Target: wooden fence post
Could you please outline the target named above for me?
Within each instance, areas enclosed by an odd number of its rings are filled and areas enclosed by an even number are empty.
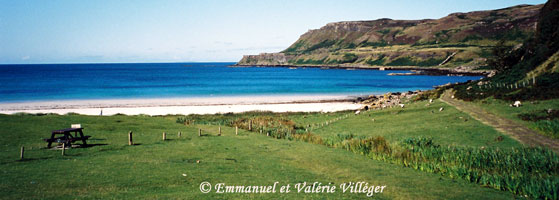
[[[532,79],[534,79],[532,81],[534,86],[536,84],[535,75]]]
[[[252,120],[250,120],[249,123],[249,131],[252,131]]]
[[[23,160],[24,158],[24,146],[21,146],[20,156],[20,160]]]
[[[182,135],[182,134],[179,130],[178,135],[179,139]]]
[[[133,135],[132,137],[133,132],[131,131],[129,131],[128,135],[129,145],[133,145]]]
[[[163,141],[167,140],[166,139],[166,132],[163,132],[162,137]]]
[[[235,129],[235,134],[238,135],[238,126],[236,126]]]
[[[219,125],[218,132],[218,136],[221,136],[221,127]]]
[[[203,129],[199,128],[199,133],[198,131],[200,137],[202,134],[202,130]]]

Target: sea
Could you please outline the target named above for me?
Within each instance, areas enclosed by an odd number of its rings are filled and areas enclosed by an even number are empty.
[[[14,65],[0,65],[0,102],[14,102],[68,100],[170,98],[244,96],[289,95],[340,95],[357,96],[390,92],[402,92],[431,89],[435,86],[448,83],[463,82],[470,80],[479,80],[481,76],[429,76],[425,75],[403,76],[390,76],[389,73],[404,73],[410,71],[394,70],[388,70],[384,71],[359,69],[355,70],[337,69],[270,67],[231,67],[234,63],[125,63],[103,64],[36,64]]]

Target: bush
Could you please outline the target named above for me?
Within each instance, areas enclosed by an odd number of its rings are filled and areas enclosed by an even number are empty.
[[[535,121],[546,120],[559,119],[559,110],[551,110],[551,112],[550,112],[547,110],[540,110],[538,111],[534,111],[536,112],[518,114],[518,117],[523,120],[526,121]]]
[[[506,46],[505,44],[506,40],[500,40],[498,44],[494,47],[491,50],[492,53],[487,62],[489,66],[492,66],[497,72],[501,73],[510,69],[520,60],[523,54],[523,52],[519,50],[512,50],[510,46]]]
[[[439,88],[437,89],[436,89],[425,91],[421,93],[414,98],[414,101],[421,101],[431,99],[436,99],[440,98],[440,97],[443,93],[446,88]]]

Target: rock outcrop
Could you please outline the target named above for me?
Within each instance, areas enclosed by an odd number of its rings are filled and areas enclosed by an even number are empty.
[[[287,55],[284,53],[262,53],[258,55],[246,55],[238,62],[247,65],[254,65],[269,66],[282,65],[286,65],[288,64],[288,60],[292,58],[294,56],[292,55]]]

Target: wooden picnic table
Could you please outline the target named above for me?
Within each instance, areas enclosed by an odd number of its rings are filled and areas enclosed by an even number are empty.
[[[74,142],[77,141],[82,141],[82,145],[86,146],[87,144],[86,140],[92,136],[84,136],[83,132],[83,128],[65,128],[67,129],[53,130],[50,138],[44,139],[48,144],[47,148],[50,148],[53,142],[62,143],[69,145]],[[63,136],[56,137],[56,135],[61,135]],[[70,134],[74,132],[74,135]],[[78,135],[79,132],[79,137]]]

